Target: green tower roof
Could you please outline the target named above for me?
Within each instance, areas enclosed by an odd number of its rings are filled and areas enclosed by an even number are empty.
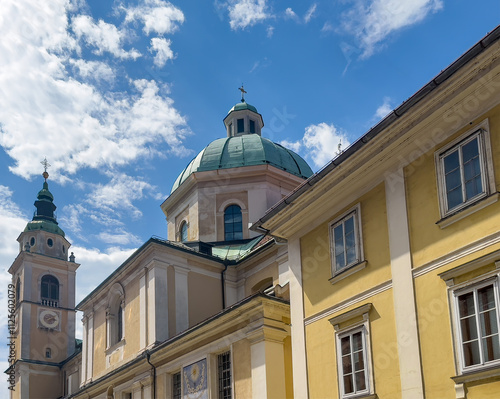
[[[173,185],[171,192],[175,191],[192,173],[196,172],[268,164],[297,176],[306,179],[314,173],[304,159],[294,152],[257,134],[245,134],[243,135],[218,139],[212,142],[195,157],[180,174]],[[239,105],[238,103],[233,109]]]
[[[243,101],[239,103],[238,103],[229,110],[228,114],[229,114],[234,111],[245,110],[247,109],[252,111],[256,113],[258,113],[257,108],[249,104],[244,101]]]
[[[35,203],[36,210],[34,215],[32,221],[28,223],[24,231],[26,232],[30,231],[41,230],[57,234],[64,237],[65,235],[64,231],[58,226],[58,223],[54,214],[56,207],[53,201],[54,198],[52,194],[49,190],[47,181],[44,181],[42,190],[39,191]],[[48,174],[45,170],[43,177],[47,180]]]

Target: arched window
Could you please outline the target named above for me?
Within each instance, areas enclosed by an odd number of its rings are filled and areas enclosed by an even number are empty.
[[[225,209],[224,214],[224,227],[225,239],[226,241],[237,240],[243,239],[242,222],[242,215],[241,208],[237,205],[230,205]]]
[[[58,307],[59,295],[59,283],[56,277],[50,275],[46,275],[42,277],[41,284],[41,299],[42,305],[54,307]]]
[[[180,229],[180,240],[181,242],[185,242],[188,241],[188,227],[186,221],[182,222]]]
[[[123,287],[118,283],[114,283],[108,294],[108,308],[106,309],[107,329],[107,348],[109,348],[120,342],[124,339],[124,312],[125,308],[124,293]]]

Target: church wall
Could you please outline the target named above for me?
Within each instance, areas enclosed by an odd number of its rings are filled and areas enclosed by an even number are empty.
[[[104,308],[100,308],[99,310],[94,313],[93,322],[94,331],[93,346],[94,350],[93,361],[93,371],[92,375],[94,379],[98,376],[102,375],[106,370],[106,360],[105,356],[106,344],[106,317]]]
[[[125,286],[125,328],[124,335],[126,343],[124,350],[124,359],[134,356],[140,349],[140,329],[136,327],[140,324],[140,307],[139,284],[138,279],[135,279]]]
[[[168,304],[168,319],[169,333],[169,337],[172,337],[176,335],[176,312],[175,289],[175,273],[174,269],[171,265],[167,270],[167,282],[168,288],[167,286]]]
[[[269,278],[272,278],[274,285],[278,284],[279,276],[278,266],[273,257],[261,260],[260,262],[256,264],[256,268],[259,267],[259,263],[262,262],[263,263],[272,262],[262,269],[255,272],[254,273],[251,269],[247,272],[247,276],[245,280],[245,296],[248,296],[254,293],[253,288],[260,282]]]
[[[50,368],[31,365],[30,367],[32,372],[29,377],[29,399],[42,398],[57,398],[61,396],[62,390],[62,385],[61,374],[56,366]]]
[[[188,275],[188,290],[189,312],[189,327],[204,320],[210,316],[220,311],[222,307],[221,282],[220,279],[214,278],[190,271]]]

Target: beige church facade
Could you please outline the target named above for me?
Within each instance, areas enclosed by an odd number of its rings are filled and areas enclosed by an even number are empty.
[[[19,354],[14,366],[16,380],[12,398],[112,398],[129,399],[164,398],[292,398],[292,363],[288,293],[288,248],[265,236],[249,230],[249,224],[263,215],[265,211],[304,181],[312,172],[306,162],[296,154],[262,137],[263,120],[256,108],[242,100],[229,111],[224,121],[227,136],[210,143],[180,174],[169,197],[160,206],[167,219],[168,239],[151,238],[80,302],[75,305],[75,283],[77,271],[84,272],[85,266],[77,264],[67,241],[54,216],[55,205],[44,173],[45,181],[35,203],[36,214],[19,237],[20,252],[10,269],[17,291],[16,347]],[[75,310],[83,311],[83,341],[75,340]]]

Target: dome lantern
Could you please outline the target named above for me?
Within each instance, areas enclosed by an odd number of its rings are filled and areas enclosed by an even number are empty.
[[[241,91],[242,95],[241,102],[232,107],[223,121],[227,132],[227,137],[232,137],[247,134],[254,134],[261,135],[261,131],[264,125],[263,119],[255,107],[247,103],[243,97],[246,92],[242,86],[239,90]]]

